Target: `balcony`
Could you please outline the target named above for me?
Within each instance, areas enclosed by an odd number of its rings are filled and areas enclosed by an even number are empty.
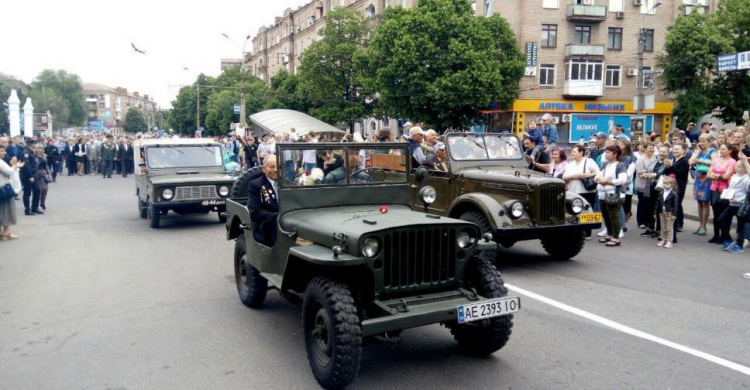
[[[607,5],[589,5],[571,4],[567,6],[567,20],[577,22],[589,22],[598,23],[606,20],[607,16]]]
[[[567,44],[565,47],[565,58],[576,57],[604,57],[605,49],[604,45],[578,44]]]
[[[564,88],[563,95],[573,97],[599,97],[603,96],[604,84],[604,80],[566,80],[564,83]]]

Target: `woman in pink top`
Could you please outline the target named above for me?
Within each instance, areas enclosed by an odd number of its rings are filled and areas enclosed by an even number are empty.
[[[713,160],[710,168],[707,174],[707,178],[711,180],[711,205],[713,213],[713,222],[714,234],[709,243],[719,244],[723,243],[720,237],[718,218],[728,206],[728,201],[720,198],[722,191],[728,187],[729,180],[733,174],[736,161],[730,157],[735,149],[733,145],[726,143],[719,146],[719,157]]]

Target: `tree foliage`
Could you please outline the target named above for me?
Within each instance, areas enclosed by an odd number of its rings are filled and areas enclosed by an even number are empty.
[[[407,10],[398,7],[386,9],[382,24],[373,31],[366,53],[366,64],[372,89],[380,93],[379,103],[387,114],[424,122],[439,129],[464,127],[478,120],[478,110],[496,101],[502,107],[508,107],[519,95],[519,81],[524,72],[524,58],[516,44],[515,36],[506,21],[497,15],[487,18],[476,18],[468,1],[440,0],[421,0],[417,6]]]
[[[750,22],[750,0],[722,0],[717,11],[707,16],[695,12],[689,15],[680,17],[668,29],[664,51],[657,59],[658,65],[664,69],[661,79],[665,91],[675,94],[676,107],[674,115],[679,117],[679,128],[698,120],[701,116],[717,108],[721,111],[717,116],[727,122],[742,122],[742,113],[750,104],[750,92],[746,87],[750,81],[750,76],[744,71],[721,73],[717,71],[716,55],[720,54],[750,50],[750,39],[747,35],[747,26]]]
[[[123,127],[126,132],[131,133],[145,132],[148,131],[148,125],[145,118],[144,113],[140,109],[132,107],[133,108],[129,108],[126,114]]]
[[[304,51],[299,72],[299,84],[302,94],[310,99],[309,113],[322,120],[333,124],[346,122],[352,129],[354,123],[372,113],[372,100],[364,85],[365,70],[356,62],[362,56],[368,30],[368,22],[360,12],[344,7],[337,7],[326,15],[326,25],[320,30],[321,40],[314,42]]]
[[[41,72],[32,83],[30,95],[36,112],[45,112],[49,110],[52,115],[56,127],[80,126],[84,124],[87,116],[82,84],[80,78],[76,75],[63,70],[52,70],[48,69]]]
[[[269,99],[264,108],[269,109],[282,108],[294,110],[302,112],[308,112],[310,108],[310,102],[306,95],[304,95],[300,87],[300,77],[296,74],[291,74],[285,70],[281,70],[274,75],[271,79],[271,91]]]

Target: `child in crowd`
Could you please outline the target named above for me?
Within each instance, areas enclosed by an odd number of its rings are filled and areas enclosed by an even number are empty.
[[[662,193],[657,195],[655,212],[660,215],[661,221],[661,241],[656,245],[668,249],[673,247],[674,222],[676,218],[676,214],[678,206],[678,201],[676,180],[670,176],[663,176],[663,189]]]
[[[533,120],[528,121],[528,130],[524,132],[524,137],[528,138],[535,143],[534,152],[535,156],[539,150],[540,151],[544,148],[545,142],[544,138],[541,131],[537,127],[537,123]]]

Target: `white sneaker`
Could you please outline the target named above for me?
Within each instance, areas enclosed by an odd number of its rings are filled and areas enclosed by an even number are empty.
[[[625,237],[625,233],[622,229],[619,234],[619,238],[621,239]]]
[[[598,237],[603,237],[607,236],[607,232],[606,228],[602,230],[598,233],[597,234]]]
[[[742,277],[745,279],[750,279],[750,273],[744,273],[743,272]]]
[[[745,239],[743,243],[743,248],[750,248],[750,240],[746,239]]]

